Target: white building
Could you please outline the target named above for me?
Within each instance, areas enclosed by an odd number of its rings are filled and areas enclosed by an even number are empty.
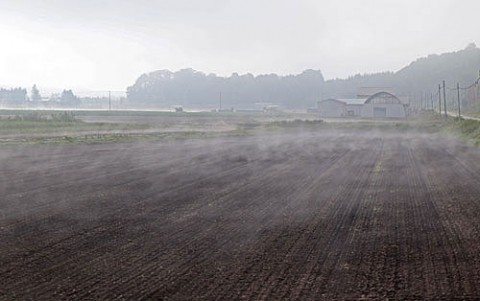
[[[401,102],[399,98],[387,92],[380,92],[369,97],[365,102],[362,108],[362,112],[361,116],[365,118],[406,118],[406,112],[405,105]]]
[[[346,115],[346,103],[337,99],[324,99],[326,100],[319,101],[318,104],[318,111],[320,116],[323,117],[328,117],[332,118],[337,117],[345,117]]]
[[[375,118],[406,118],[406,113],[405,104],[402,103],[400,99],[391,93],[383,90],[365,98],[363,94],[356,99],[327,99],[318,102],[318,111],[320,116],[329,118],[350,117]]]

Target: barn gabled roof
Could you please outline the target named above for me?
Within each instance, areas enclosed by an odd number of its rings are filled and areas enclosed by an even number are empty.
[[[379,92],[371,96],[366,99],[365,104],[367,104],[371,103],[376,99],[387,99],[394,103],[402,104],[402,103],[399,98],[392,94],[388,92],[382,91],[383,92]]]
[[[363,105],[365,102],[366,98],[361,99],[357,98],[354,98],[350,99],[338,99],[343,102],[344,102],[348,105]]]
[[[327,98],[329,99],[324,99],[319,101],[319,103],[330,101],[331,101],[337,102],[343,104],[347,104],[347,103],[341,100],[333,98]]]

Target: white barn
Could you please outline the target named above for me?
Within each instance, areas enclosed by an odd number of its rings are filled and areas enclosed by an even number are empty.
[[[361,116],[363,106],[365,99],[342,99],[340,100],[346,103],[346,116],[349,117],[357,117]]]
[[[388,92],[379,92],[369,97],[365,102],[362,108],[362,112],[361,116],[365,118],[406,118],[406,114],[405,105],[401,102],[399,98]]]
[[[318,102],[318,112],[321,117],[332,118],[350,117],[373,118],[406,118],[406,113],[405,106],[398,97],[389,92],[382,91],[374,94],[366,98],[348,99],[327,99]]]

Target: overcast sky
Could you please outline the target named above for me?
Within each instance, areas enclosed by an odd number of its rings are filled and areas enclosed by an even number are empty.
[[[140,74],[160,69],[176,70],[189,67],[208,73],[228,75],[234,72],[260,74],[264,73],[295,74],[307,69],[321,69],[326,79],[383,71],[396,71],[418,57],[462,49],[472,42],[480,42],[480,1],[472,0],[265,0],[0,0],[0,86],[19,86],[30,87],[35,83],[40,87],[50,87],[101,90],[125,90]]]

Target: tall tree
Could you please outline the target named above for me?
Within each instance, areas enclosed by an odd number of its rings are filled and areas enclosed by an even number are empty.
[[[41,96],[39,91],[36,85],[34,84],[31,90],[31,94],[30,99],[33,101],[39,101],[41,100]]]
[[[65,105],[72,106],[79,105],[80,103],[80,101],[78,97],[74,94],[72,90],[63,90],[63,91],[60,98],[61,103]]]

